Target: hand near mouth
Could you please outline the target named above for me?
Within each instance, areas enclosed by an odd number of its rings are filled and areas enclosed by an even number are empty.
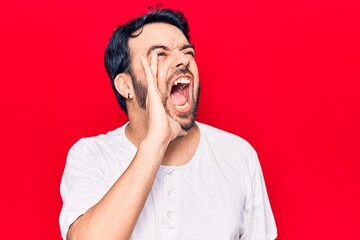
[[[164,143],[168,144],[178,136],[183,136],[187,134],[181,127],[180,124],[170,117],[166,112],[164,106],[162,102],[162,95],[158,88],[158,82],[157,75],[158,61],[157,56],[155,51],[151,56],[150,64],[145,57],[141,57],[141,62],[144,69],[147,82],[148,90],[146,102],[146,111],[148,119],[148,131],[146,137],[153,141],[157,141],[160,143]]]

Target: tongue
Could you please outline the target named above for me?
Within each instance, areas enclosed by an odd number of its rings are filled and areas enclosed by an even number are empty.
[[[186,96],[185,98],[184,94],[181,93],[177,91],[175,92],[173,92],[170,96],[171,100],[173,104],[179,106],[184,105],[187,101]]]

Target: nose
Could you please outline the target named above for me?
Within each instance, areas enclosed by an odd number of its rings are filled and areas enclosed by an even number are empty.
[[[188,66],[190,61],[187,55],[182,52],[178,52],[177,54],[176,52],[175,58],[173,63],[173,67],[176,68],[184,68]]]

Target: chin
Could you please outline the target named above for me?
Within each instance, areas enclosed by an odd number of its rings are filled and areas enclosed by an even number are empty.
[[[168,107],[166,110],[168,115],[173,119],[179,123],[181,127],[184,131],[189,131],[194,125],[195,124],[196,110],[194,112],[194,108],[193,110],[186,113],[180,113],[176,111],[170,111]]]
[[[188,131],[194,126],[195,122],[195,121],[194,117],[191,117],[191,119],[186,121],[180,121],[180,125],[181,127],[184,131]]]

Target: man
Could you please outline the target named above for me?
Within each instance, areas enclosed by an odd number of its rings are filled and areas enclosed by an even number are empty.
[[[127,113],[129,120],[127,124],[104,135],[80,140],[70,150],[61,185],[61,192],[64,203],[60,217],[62,237],[69,239],[208,239],[275,239],[277,233],[275,223],[268,199],[259,163],[255,152],[247,142],[238,137],[195,121],[200,86],[194,48],[189,41],[189,27],[182,13],[166,9],[150,12],[118,28],[114,33],[105,52],[105,65],[121,107]]]

